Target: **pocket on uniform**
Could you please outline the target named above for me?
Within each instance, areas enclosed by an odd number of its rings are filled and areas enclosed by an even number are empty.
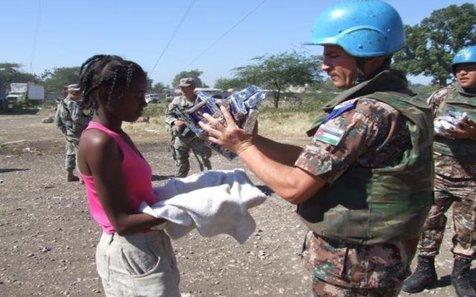
[[[98,243],[96,250],[96,265],[98,274],[101,279],[107,282],[109,281],[109,263],[108,246],[104,244],[102,240]]]
[[[161,260],[159,253],[149,246],[145,244],[142,246],[135,247],[137,246],[123,247],[121,249],[121,259],[125,270],[133,277],[140,277],[149,275],[156,271],[160,264]]]
[[[332,283],[340,283],[345,276],[346,270],[345,268],[348,248],[344,247],[336,247],[332,245],[320,238],[312,236],[307,244],[308,259],[308,269],[311,268],[313,278],[331,282]]]

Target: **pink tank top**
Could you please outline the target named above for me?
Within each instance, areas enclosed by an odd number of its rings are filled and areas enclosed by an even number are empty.
[[[109,129],[98,122],[90,121],[86,129],[96,129],[102,131],[110,137],[114,139],[122,153],[123,157],[122,166],[122,171],[131,209],[135,212],[138,212],[139,205],[144,201],[150,205],[154,204],[156,200],[154,195],[151,181],[152,171],[147,161],[126,142],[121,135]],[[115,232],[114,228],[111,224],[100,201],[96,188],[93,176],[81,174],[86,188],[88,204],[91,215],[96,222],[101,226],[104,232],[111,234]]]

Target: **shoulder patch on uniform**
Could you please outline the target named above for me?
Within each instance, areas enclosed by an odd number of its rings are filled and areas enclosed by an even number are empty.
[[[345,132],[344,130],[333,127],[330,127],[325,125],[321,125],[316,132],[314,136],[314,140],[319,141],[330,144],[330,145],[337,146],[342,138]]]

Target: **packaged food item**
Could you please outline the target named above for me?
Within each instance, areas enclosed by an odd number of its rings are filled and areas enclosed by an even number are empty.
[[[434,123],[434,130],[436,134],[443,135],[447,134],[447,131],[456,128],[463,119],[467,118],[467,114],[461,112],[449,111],[447,115],[440,116],[435,118]]]
[[[202,117],[205,112],[223,123],[225,122],[224,118],[219,106],[223,105],[227,107],[238,126],[244,129],[247,134],[252,134],[257,121],[259,105],[265,100],[266,92],[259,88],[253,85],[249,85],[244,89],[233,93],[228,97],[222,100],[217,99],[206,93],[202,92],[197,92],[197,98],[193,107],[187,110],[181,110],[178,106],[174,106],[171,110],[185,122],[189,129],[199,137],[206,140],[207,144],[207,145],[220,154],[231,160],[237,156],[232,152],[223,148],[218,145],[207,140],[207,133],[198,124],[200,121],[207,122],[206,118]]]

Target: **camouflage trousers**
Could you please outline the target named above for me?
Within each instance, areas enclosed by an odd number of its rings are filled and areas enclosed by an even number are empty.
[[[420,256],[429,256],[433,257],[437,255],[442,241],[447,221],[445,214],[452,204],[453,208],[452,218],[454,231],[452,253],[456,255],[475,259],[476,252],[476,196],[475,192],[476,186],[476,179],[472,178],[452,178],[437,174],[435,176],[435,201],[425,222],[418,248]]]
[[[313,232],[309,232],[306,237],[303,256],[306,269],[311,273],[313,296],[344,297],[364,296],[385,297],[398,296],[404,279],[409,275],[409,267],[415,252],[418,238],[410,241],[395,243],[388,243],[369,245],[352,245],[339,243],[317,236]]]
[[[66,147],[65,167],[66,171],[71,171],[75,169],[77,164],[77,160],[76,157],[78,149],[79,141],[76,139],[67,139],[65,149]]]
[[[190,169],[189,157],[190,152],[191,150],[197,159],[201,171],[206,170],[204,169],[210,170],[212,167],[209,159],[210,159],[212,153],[210,148],[204,143],[204,141],[197,137],[174,137],[172,141],[172,151],[175,162],[177,167],[176,177],[183,177],[187,176]]]

